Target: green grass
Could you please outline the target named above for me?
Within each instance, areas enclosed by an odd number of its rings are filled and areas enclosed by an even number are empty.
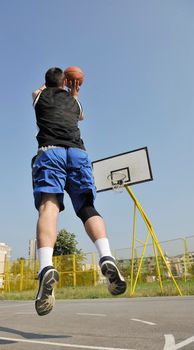
[[[20,292],[0,292],[0,300],[34,300],[36,293],[35,291],[24,291]]]
[[[138,297],[145,296],[143,297],[160,296],[172,296],[179,295],[178,291],[174,284],[171,280],[167,281],[163,281],[163,293],[161,290],[160,286],[158,282],[148,283],[138,283],[135,291],[135,296]],[[181,281],[183,280],[178,280],[177,283],[183,295],[194,295],[194,280],[188,280],[187,282]]]
[[[103,298],[110,297],[110,295],[107,290],[107,287],[105,286],[98,286],[96,287],[92,286],[90,287],[75,287],[77,288],[69,287],[63,288],[56,290],[56,298],[61,299],[90,299]]]
[[[110,298],[111,296],[108,291],[106,285],[101,285],[94,287],[95,286],[87,287],[77,287],[75,288],[71,287],[61,288],[56,289],[55,296],[56,294],[56,299],[91,299]],[[138,283],[136,287],[135,293],[132,297],[143,297],[166,296],[170,296],[179,295],[177,290],[174,285],[172,281],[164,281],[163,284],[164,290],[162,294],[160,287],[159,282],[147,283]],[[36,290],[30,290],[32,291],[12,292],[0,292],[0,300],[34,300],[36,295]],[[182,281],[177,281],[183,295],[194,295],[194,279],[191,279],[186,282]],[[130,297],[130,287],[124,295],[119,296],[123,298]]]

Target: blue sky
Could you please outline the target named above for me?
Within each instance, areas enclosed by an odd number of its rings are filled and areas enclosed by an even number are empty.
[[[35,117],[31,102],[31,92],[43,83],[45,70],[53,66],[66,67],[72,65],[80,66],[85,71],[85,81],[80,92],[80,98],[87,118],[79,126],[88,151],[92,160],[108,157],[112,155],[147,146],[153,173],[154,181],[133,186],[133,190],[151,220],[160,241],[194,234],[194,176],[193,150],[194,146],[194,68],[194,5],[193,1],[165,0],[95,0],[70,1],[62,0],[18,0],[1,4],[0,21],[1,67],[1,99],[0,110],[1,126],[0,130],[1,164],[0,241],[12,246],[12,257],[28,256],[28,241],[35,237],[37,214],[33,204],[30,162],[37,149]],[[105,219],[112,249],[128,247],[131,243],[132,217],[132,203],[126,191],[117,195],[111,191],[97,194],[96,207]],[[66,211],[60,214],[58,229],[64,228],[76,234],[80,248],[87,252],[96,250],[85,233],[81,223],[74,213],[67,195],[65,199]],[[143,238],[141,231],[138,238]]]

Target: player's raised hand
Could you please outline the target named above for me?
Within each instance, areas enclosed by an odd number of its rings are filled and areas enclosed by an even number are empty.
[[[78,97],[79,91],[80,89],[79,80],[69,80],[68,82],[68,86],[70,89],[70,95],[74,97],[74,98]]]

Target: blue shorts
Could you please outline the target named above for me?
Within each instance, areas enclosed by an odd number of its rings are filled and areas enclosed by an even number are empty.
[[[85,203],[89,196],[91,202],[93,203],[96,196],[96,188],[94,184],[91,161],[89,160],[87,152],[78,148],[64,148],[59,147],[55,148],[49,148],[48,150],[40,152],[36,157],[32,165],[33,190],[35,203],[35,207],[39,210],[41,202],[42,193],[56,194],[60,207],[60,211],[64,210],[63,197],[64,199],[64,190],[69,194],[75,211],[77,213]]]

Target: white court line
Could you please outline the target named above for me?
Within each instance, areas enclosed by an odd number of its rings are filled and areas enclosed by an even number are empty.
[[[143,320],[132,318],[134,319],[130,319],[133,321],[140,322],[145,324],[152,325],[153,326],[157,324],[155,323]]]
[[[128,349],[116,348],[92,346],[83,345],[73,344],[61,343],[42,341],[38,341],[21,339],[13,338],[0,337],[0,340],[4,340],[16,342],[20,342],[27,343],[43,345],[60,346],[58,347],[76,348],[86,349],[99,350],[136,350],[134,349]]]
[[[169,335],[164,335],[165,337],[165,348],[164,346],[163,350],[173,350],[180,349],[184,347],[189,344],[194,342],[194,336],[191,337],[185,340],[180,342],[180,343],[175,344],[175,339],[173,335],[171,334],[167,334]]]
[[[86,313],[77,313],[77,315],[86,316],[94,316],[105,317],[108,315],[104,314],[100,314]]]

